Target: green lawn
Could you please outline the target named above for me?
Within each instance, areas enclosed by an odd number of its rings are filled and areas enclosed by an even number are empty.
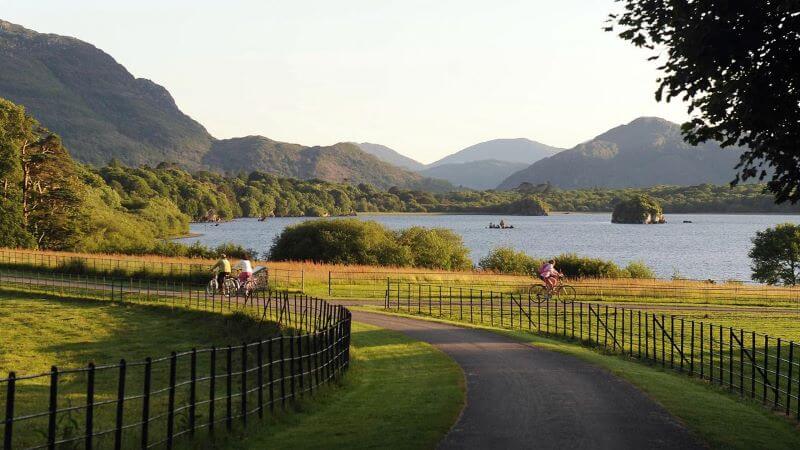
[[[129,361],[126,396],[141,394],[143,383],[143,365],[134,365],[149,355],[154,358],[168,356],[171,350],[183,351],[215,345],[238,344],[245,341],[251,342],[277,333],[274,323],[261,325],[242,315],[213,313],[161,307],[122,304],[103,301],[60,299],[19,294],[0,293],[0,378],[5,378],[9,371],[16,371],[18,377],[46,372],[55,364],[61,370],[85,367],[91,361],[98,365],[118,363],[121,357]],[[47,411],[49,376],[17,381],[15,417]],[[66,373],[61,375],[58,385],[59,408],[83,405],[86,400],[87,375],[83,373]],[[42,444],[46,435],[47,416],[22,422],[15,426],[14,449]],[[111,401],[116,398],[119,370],[114,368],[96,370],[95,402]],[[82,433],[85,421],[83,411],[58,414],[58,439],[67,439]],[[114,403],[96,407],[94,421],[96,432],[114,427],[115,407]],[[169,362],[153,362],[152,392],[163,389],[168,385]],[[125,403],[125,424],[141,420],[141,400],[132,400]],[[167,400],[165,393],[152,395],[151,417],[163,414]],[[160,418],[151,425],[151,443],[164,437],[164,419]],[[177,379],[182,381],[188,377],[188,355],[179,359]],[[198,374],[208,374],[209,353],[198,354]],[[125,439],[133,448],[137,445],[139,427],[126,430]],[[112,434],[96,439],[96,446],[107,447],[113,445]],[[181,405],[186,399],[186,387],[176,392],[176,404]],[[5,408],[6,385],[0,383],[0,405]],[[185,429],[185,413],[176,420],[176,430]],[[198,400],[206,398],[208,387],[199,391]],[[223,367],[224,352],[219,351],[218,367]]]
[[[458,365],[448,357],[428,344],[411,340],[398,333],[354,322],[352,346],[353,364],[342,385],[330,389],[312,402],[301,404],[296,413],[282,416],[263,425],[263,430],[256,433],[251,429],[239,439],[230,438],[220,444],[221,447],[233,449],[250,448],[310,449],[323,448],[361,449],[365,448],[426,449],[434,448],[456,420],[464,403],[465,393],[463,375]]]
[[[487,329],[500,333],[535,346],[572,355],[602,367],[634,384],[686,424],[695,433],[713,448],[726,449],[751,449],[755,448],[788,449],[800,449],[800,431],[796,425],[780,415],[771,412],[759,404],[740,399],[704,382],[617,355],[611,355],[573,343],[539,336],[532,333],[472,325],[415,315],[399,314],[424,320],[429,320]],[[375,308],[362,308],[375,312]]]

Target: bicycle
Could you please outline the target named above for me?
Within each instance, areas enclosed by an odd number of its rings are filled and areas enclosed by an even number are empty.
[[[536,284],[529,288],[528,293],[529,298],[534,299],[539,303],[542,303],[551,300],[567,303],[568,302],[575,302],[577,295],[576,290],[573,286],[562,283],[560,277],[558,281],[552,288],[548,288],[545,284]]]
[[[223,284],[223,288],[221,292],[218,281],[215,275],[209,282],[206,287],[206,294],[213,296],[220,294],[229,297],[234,293],[239,292],[240,286],[238,280],[229,275],[226,275]]]

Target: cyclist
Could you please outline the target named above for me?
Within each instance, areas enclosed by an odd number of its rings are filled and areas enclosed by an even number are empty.
[[[226,256],[223,252],[220,256],[220,258],[212,268],[212,272],[216,272],[216,276],[217,280],[218,288],[223,294],[225,294],[225,279],[231,276],[231,265]]]
[[[546,287],[548,291],[552,291],[555,287],[562,274],[555,269],[556,262],[553,258],[542,265],[539,270],[539,275]]]
[[[253,273],[252,265],[249,259],[249,255],[245,255],[239,262],[235,268],[240,270],[239,275],[239,280],[242,287],[250,279]]]

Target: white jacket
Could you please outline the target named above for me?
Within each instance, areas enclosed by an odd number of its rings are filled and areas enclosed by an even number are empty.
[[[252,273],[253,271],[251,263],[249,260],[242,260],[237,264],[236,268],[241,269],[242,272],[248,273]]]

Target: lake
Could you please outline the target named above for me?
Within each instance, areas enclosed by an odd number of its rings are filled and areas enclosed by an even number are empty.
[[[686,278],[724,280],[731,279],[750,280],[750,261],[747,255],[755,232],[783,222],[800,223],[800,215],[751,215],[673,214],[667,215],[668,223],[660,225],[633,225],[611,224],[609,214],[556,214],[544,217],[511,216],[503,219],[515,229],[487,229],[489,221],[499,222],[500,216],[476,215],[398,214],[365,214],[358,217],[362,220],[375,220],[392,229],[400,229],[412,226],[439,227],[449,228],[462,236],[475,263],[496,247],[508,246],[537,257],[548,257],[568,252],[611,260],[621,265],[634,261],[643,261],[655,271],[658,276],[668,278],[677,273]],[[201,235],[179,240],[186,243],[197,241],[209,246],[215,246],[225,242],[233,242],[255,250],[264,255],[273,240],[286,226],[310,219],[306,218],[271,218],[263,222],[253,219],[241,219],[219,224],[191,224],[191,232]],[[693,223],[683,223],[684,219]]]

